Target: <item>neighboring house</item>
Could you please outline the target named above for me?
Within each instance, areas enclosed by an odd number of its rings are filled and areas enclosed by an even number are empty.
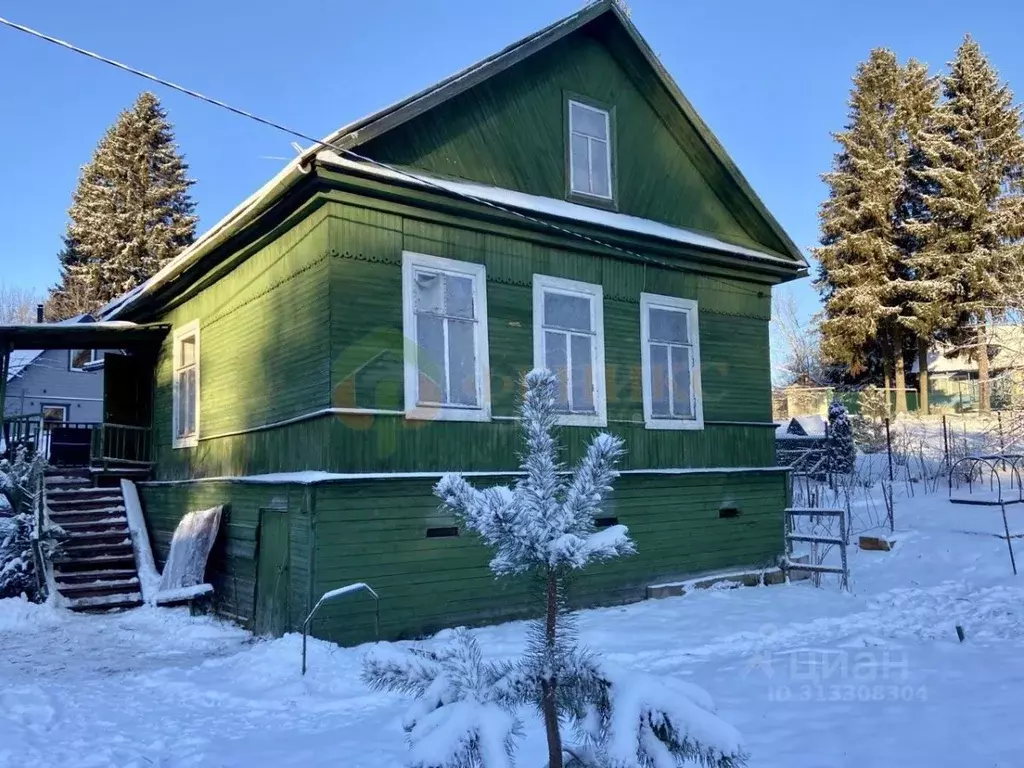
[[[98,422],[103,420],[103,373],[98,353],[88,350],[51,350],[18,350],[11,353],[3,413],[4,418],[23,417],[44,422],[50,425],[72,422]],[[89,316],[80,316],[64,323],[84,323],[90,320]]]
[[[806,263],[620,9],[600,1],[423,92],[339,130],[327,140],[338,149],[307,151],[150,280],[106,309],[105,319],[171,325],[154,362],[141,358],[137,382],[155,381],[152,479],[139,485],[157,558],[166,557],[173,531],[184,512],[226,503],[226,520],[211,563],[217,610],[270,634],[298,628],[315,600],[329,588],[364,581],[379,591],[382,637],[407,637],[455,624],[520,616],[529,609],[529,582],[497,583],[487,568],[489,552],[440,508],[431,488],[443,471],[472,472],[476,483],[514,483],[522,444],[516,412],[522,374],[534,366],[551,366],[564,380],[560,437],[567,462],[579,460],[588,437],[601,428],[623,436],[628,452],[602,524],[625,523],[640,554],[581,574],[571,598],[575,604],[608,604],[644,597],[647,585],[715,569],[773,564],[782,553],[786,473],[775,467],[768,334],[771,286],[806,274]],[[313,634],[348,644],[373,639],[373,603],[357,595],[328,606],[313,623]],[[149,418],[149,384],[127,388],[108,358],[108,406]]]
[[[978,365],[976,356],[944,346],[938,346],[929,351],[928,359],[930,411],[938,413],[949,411],[968,411],[976,408],[979,399],[978,382]],[[995,325],[988,330],[989,374],[992,385],[992,408],[1020,407],[1024,402],[1024,327],[1017,325]],[[919,373],[919,363],[915,360],[911,373]]]

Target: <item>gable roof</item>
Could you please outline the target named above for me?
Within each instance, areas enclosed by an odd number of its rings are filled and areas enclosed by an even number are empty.
[[[597,0],[587,6],[417,93],[380,110],[343,126],[300,154],[267,183],[228,214],[149,279],[111,302],[99,312],[104,319],[117,317],[144,295],[171,281],[195,261],[227,240],[256,218],[318,162],[337,165],[339,158],[376,166],[380,170],[397,170],[359,154],[354,148],[403,124],[494,76],[607,14],[616,20],[649,65],[680,111],[694,128],[726,175],[742,191],[742,197],[784,246],[784,253],[777,253],[766,247],[763,253],[748,249],[798,270],[806,270],[808,264],[800,250],[768,210],[712,132],[700,117],[616,0]],[[422,183],[427,175],[402,172],[402,176]],[[731,246],[732,250],[719,249],[736,256],[741,246]],[[466,197],[467,191],[448,189],[456,194]],[[717,240],[694,232],[693,237]],[[688,230],[660,225],[683,232]]]

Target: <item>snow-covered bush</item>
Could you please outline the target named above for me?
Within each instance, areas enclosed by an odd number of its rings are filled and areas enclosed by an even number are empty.
[[[860,410],[864,417],[877,421],[881,421],[891,416],[887,390],[883,390],[874,385],[869,385],[860,390],[859,397]]]
[[[45,461],[37,455],[31,457],[23,446],[18,449],[13,461],[0,460],[0,492],[7,500],[13,515],[0,530],[0,598],[15,597],[24,593],[30,600],[41,601],[46,597],[40,592],[32,541],[35,524],[34,507],[35,493],[45,467]],[[40,553],[46,557],[52,557],[59,545],[58,537],[63,532],[54,527],[40,536]]]
[[[828,466],[830,474],[850,474],[854,470],[856,458],[856,449],[854,441],[853,428],[846,407],[836,399],[828,407]]]
[[[565,473],[554,437],[558,383],[553,373],[539,369],[527,375],[520,417],[527,449],[521,460],[522,478],[514,486],[476,489],[457,473],[444,476],[434,489],[446,507],[495,550],[490,566],[497,576],[531,574],[541,585],[542,616],[530,624],[526,655],[506,664],[485,663],[471,635],[462,630],[451,648],[438,652],[371,652],[364,666],[364,680],[375,689],[411,694],[417,698],[404,724],[411,747],[411,765],[417,768],[504,768],[511,766],[520,726],[517,712],[528,706],[540,713],[546,733],[549,768],[664,768],[690,760],[717,768],[742,766],[746,758],[738,732],[715,716],[709,696],[696,687],[614,669],[580,646],[566,601],[567,576],[592,563],[636,552],[625,525],[596,530],[594,520],[617,475],[616,465],[624,451],[620,438],[604,433],[595,436],[579,465]],[[573,726],[579,744],[563,744],[562,724]]]

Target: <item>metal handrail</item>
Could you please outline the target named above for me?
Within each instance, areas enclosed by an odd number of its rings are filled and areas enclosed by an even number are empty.
[[[376,640],[380,639],[379,606],[379,596],[367,583],[354,583],[324,593],[316,603],[303,623],[302,650],[302,675],[305,675],[307,668],[307,639],[309,624],[321,605],[339,597],[361,591],[369,592],[375,603],[375,630]]]

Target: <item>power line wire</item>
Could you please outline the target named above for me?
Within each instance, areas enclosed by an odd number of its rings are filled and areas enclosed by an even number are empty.
[[[490,208],[595,245],[628,255],[645,263],[652,263],[672,269],[678,269],[678,265],[649,256],[642,255],[633,251],[504,206],[459,190],[452,190],[425,177],[360,154],[350,149],[344,148],[208,96],[199,92],[32,28],[0,16],[0,24],[62,48],[163,86],[266,126],[312,143],[317,146],[349,156],[359,161],[373,165],[408,179],[416,183]],[[760,298],[765,298],[764,290],[753,291],[710,275],[701,276],[724,285],[737,292]]]

